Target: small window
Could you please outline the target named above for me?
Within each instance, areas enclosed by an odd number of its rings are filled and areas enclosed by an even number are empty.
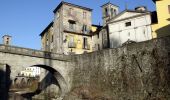
[[[116,15],[116,9],[111,8],[111,15],[114,16]]]
[[[86,49],[87,49],[88,41],[87,43],[87,38],[85,36],[83,39],[83,48]]]
[[[53,34],[51,37],[51,43],[53,43]]]
[[[69,29],[74,30],[76,22],[72,20],[67,21],[69,22]]]
[[[87,32],[87,25],[83,25],[83,30],[82,28],[84,34],[85,33]]]
[[[48,39],[47,37],[46,44],[47,45],[49,44],[48,41],[49,43]]]
[[[109,9],[105,8],[105,15],[108,16],[109,14],[108,15],[108,10]]]
[[[168,5],[169,15],[170,13],[170,5]]]
[[[100,44],[98,44],[98,50],[100,50]]]
[[[9,43],[8,39],[6,42],[7,46]]]
[[[83,17],[85,20],[86,16],[86,12],[83,12]]]
[[[100,38],[99,33],[97,33],[98,38]]]
[[[126,22],[125,25],[126,27],[131,26],[131,22]]]

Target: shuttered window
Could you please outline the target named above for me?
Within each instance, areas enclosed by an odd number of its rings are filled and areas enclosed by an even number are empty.
[[[170,5],[168,5],[168,10],[170,15]]]

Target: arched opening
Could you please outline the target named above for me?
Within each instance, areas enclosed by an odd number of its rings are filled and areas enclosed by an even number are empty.
[[[31,80],[29,78],[27,81],[27,86],[30,86],[31,84]]]
[[[49,66],[45,65],[34,65],[30,67],[39,67],[44,69],[50,72],[48,73],[50,74],[48,74],[44,77],[47,79],[43,79],[46,81],[43,82],[43,80],[40,82],[37,90],[32,94],[29,95],[35,95],[41,93],[41,91],[45,90],[48,86],[43,84],[45,83],[49,83],[47,81],[49,81],[53,80],[53,83],[52,84],[54,84],[58,86],[59,87],[60,95],[61,98],[65,96],[65,95],[68,91],[67,83],[66,82],[63,76],[55,69]],[[51,75],[54,77],[50,77],[50,80],[48,76],[49,75]],[[28,79],[27,84],[29,84],[30,79],[29,81]],[[27,95],[26,93],[25,96]],[[47,84],[49,85],[51,84],[49,84]]]
[[[24,78],[22,78],[20,82],[20,85],[23,89],[26,85],[26,82]]]
[[[14,81],[14,85],[17,84],[17,80],[19,79],[15,78]]]

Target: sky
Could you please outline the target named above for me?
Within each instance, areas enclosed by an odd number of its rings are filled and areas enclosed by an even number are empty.
[[[2,36],[7,34],[8,35],[12,36],[12,45],[22,47],[36,49],[41,49],[41,38],[39,35],[53,19],[54,17],[53,11],[62,0],[0,0],[0,44],[2,44]],[[128,9],[133,9],[138,6],[146,6],[150,12],[155,10],[155,6],[152,0],[64,0],[64,1],[83,6],[93,9],[92,16],[92,22],[93,24],[97,24],[102,23],[102,11],[100,6],[110,1],[112,3],[119,6],[120,12],[124,10],[126,6],[125,6],[126,4]]]

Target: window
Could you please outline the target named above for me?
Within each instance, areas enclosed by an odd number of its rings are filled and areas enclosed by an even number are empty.
[[[82,28],[84,34],[85,33],[87,32],[87,25],[83,25],[83,30]]]
[[[114,15],[118,14],[117,13],[116,9],[114,9]]]
[[[114,16],[116,15],[116,9],[111,8],[111,15]]]
[[[126,27],[131,26],[131,22],[126,22],[125,25]]]
[[[100,44],[98,44],[98,50],[100,50]]]
[[[74,30],[76,22],[72,20],[67,21],[69,22],[69,29]]]
[[[7,46],[9,43],[9,41],[6,41]]]
[[[86,12],[83,12],[83,17],[85,20],[86,16]]]
[[[76,46],[75,42],[74,41],[74,36],[70,36],[69,39],[68,47],[71,48],[75,48]]]
[[[85,36],[83,39],[83,48],[86,49],[87,49],[87,38]]]
[[[170,13],[170,5],[168,5],[169,15]]]
[[[48,42],[48,37],[46,40],[46,45],[50,44]]]
[[[51,37],[51,43],[53,43],[53,34]]]
[[[108,15],[108,10],[109,9],[105,8],[105,15],[108,16],[109,14]]]
[[[100,37],[99,34],[100,33],[97,33],[98,39]]]

